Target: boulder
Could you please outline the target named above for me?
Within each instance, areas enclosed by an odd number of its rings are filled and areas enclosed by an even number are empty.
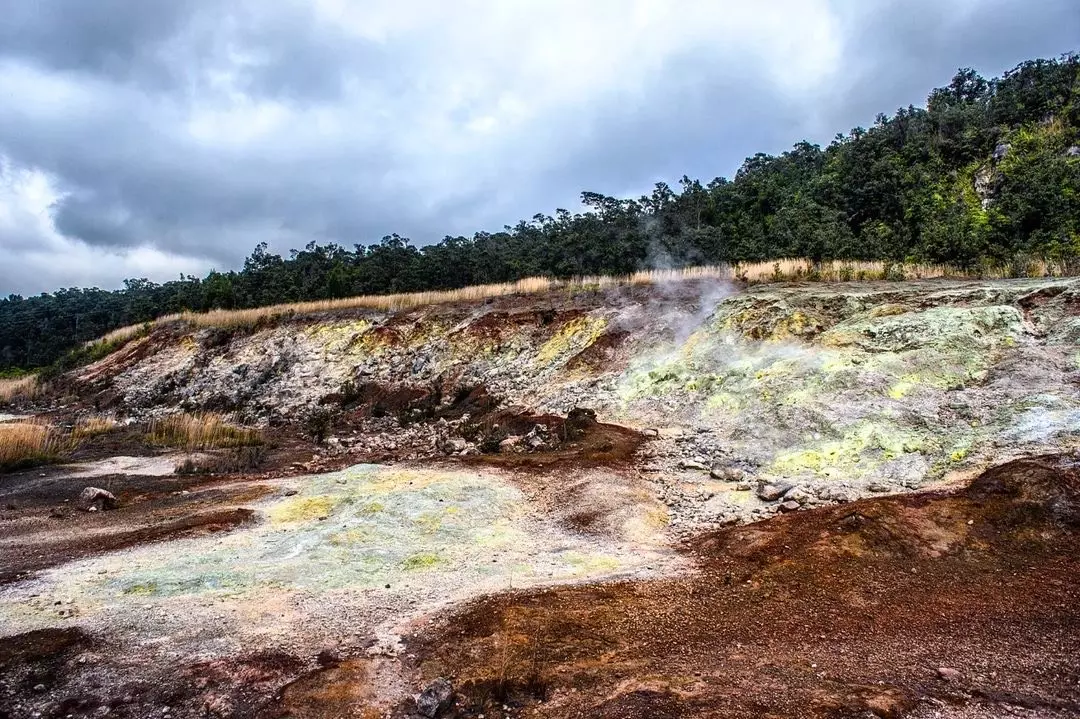
[[[779,499],[795,486],[792,483],[783,481],[772,482],[759,485],[757,492],[757,496],[764,501],[775,501]]]
[[[77,506],[84,511],[99,511],[115,509],[118,505],[118,500],[113,494],[103,489],[95,487],[85,487],[80,494],[77,502]]]
[[[446,678],[440,677],[436,679],[415,698],[417,712],[422,716],[430,719],[436,717],[450,706],[453,696],[453,689],[451,683]]]
[[[801,506],[810,502],[815,498],[805,489],[796,485],[782,496],[787,501],[793,501]]]
[[[801,506],[799,503],[793,500],[789,500],[784,502],[779,505],[780,512],[791,512],[799,510]]]
[[[738,482],[742,480],[745,473],[740,468],[731,466],[714,466],[710,471],[710,476],[714,479],[731,482]]]
[[[514,451],[519,447],[522,442],[522,437],[518,435],[512,435],[499,442],[499,451],[505,453]]]
[[[703,471],[708,470],[704,463],[695,459],[685,459],[680,461],[679,466],[681,469]]]
[[[462,438],[450,438],[443,445],[443,451],[447,454],[457,454],[466,450],[469,446],[466,440]]]
[[[935,671],[940,679],[951,682],[955,681],[961,677],[961,672],[956,669],[948,667],[940,667]]]

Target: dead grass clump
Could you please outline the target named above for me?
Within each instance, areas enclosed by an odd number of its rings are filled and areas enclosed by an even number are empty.
[[[220,415],[213,413],[194,414],[180,413],[151,421],[147,437],[148,441],[154,444],[183,448],[190,451],[202,449],[229,448],[262,444],[262,439],[260,432],[254,428],[240,427],[227,423]]]
[[[87,439],[109,433],[117,427],[117,421],[110,417],[99,416],[95,415],[78,420],[72,430],[72,438],[76,440]]]
[[[268,452],[266,445],[258,444],[231,448],[223,453],[210,456],[192,457],[185,458],[175,468],[175,473],[179,475],[225,474],[231,474],[252,472],[258,469],[265,463]]]
[[[92,348],[96,345],[120,346],[137,337],[146,333],[148,328],[148,323],[141,323],[115,329],[95,340],[89,341],[85,345],[88,349]]]
[[[48,424],[39,422],[13,422],[0,424],[0,471],[7,471],[56,461],[67,448],[68,439]]]
[[[32,399],[38,392],[40,388],[36,375],[30,375],[12,379],[0,379],[0,403],[9,403],[19,399]]]

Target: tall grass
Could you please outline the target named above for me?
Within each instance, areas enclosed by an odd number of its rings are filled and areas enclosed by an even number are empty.
[[[36,375],[29,375],[27,376],[11,379],[0,379],[0,403],[9,403],[18,399],[32,399],[40,389]]]
[[[114,418],[95,415],[78,420],[72,430],[71,437],[76,440],[79,440],[91,438],[109,433],[117,427],[117,422]]]
[[[515,282],[474,286],[451,290],[363,296],[282,304],[246,309],[185,312],[163,316],[151,323],[120,328],[87,345],[106,347],[121,343],[155,326],[179,321],[198,327],[236,328],[249,327],[279,318],[354,309],[367,309],[387,312],[455,302],[474,302],[492,298],[520,294],[535,294],[557,289],[591,289],[627,285],[644,285],[696,280],[717,279],[752,284],[798,281],[827,282],[953,278],[957,279],[1066,276],[1075,269],[1061,263],[1052,263],[1041,260],[1018,260],[1010,263],[967,270],[947,265],[900,263],[877,261],[829,261],[818,263],[802,258],[784,258],[761,262],[646,270],[623,276],[605,275],[558,280],[546,277],[530,277]]]
[[[70,440],[47,423],[35,422],[0,423],[0,472],[54,461],[69,448]]]
[[[240,447],[261,444],[262,438],[258,430],[252,428],[240,427],[227,423],[220,415],[213,413],[204,413],[196,414],[180,413],[153,420],[150,425],[147,436],[148,441],[153,444],[182,448],[189,451],[204,449]]]

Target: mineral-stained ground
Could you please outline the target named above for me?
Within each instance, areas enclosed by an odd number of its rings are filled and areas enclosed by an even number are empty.
[[[199,329],[169,324],[54,382],[37,404],[3,410],[69,425],[90,415],[116,418],[115,428],[80,444],[67,463],[0,475],[0,717],[1021,717],[1080,717],[1080,280],[1048,279],[737,286],[698,280],[513,297],[385,313],[363,312],[287,317],[253,327]],[[168,450],[146,440],[155,421],[178,412],[213,412],[260,430],[267,443],[254,458],[224,449]],[[113,493],[117,508],[92,512],[77,509],[80,492],[91,485]]]

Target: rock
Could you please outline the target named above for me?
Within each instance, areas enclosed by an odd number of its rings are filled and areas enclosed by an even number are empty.
[[[468,443],[462,438],[450,438],[443,445],[443,451],[447,454],[456,454],[465,451],[468,447]]]
[[[973,187],[975,194],[979,197],[981,206],[984,210],[989,208],[992,202],[1001,178],[991,167],[983,167],[974,173],[973,182]]]
[[[798,486],[791,489],[782,496],[787,501],[793,501],[802,506],[814,499],[813,495],[803,488]]]
[[[98,511],[115,509],[118,505],[117,498],[111,493],[103,489],[92,487],[86,487],[81,492],[78,499],[77,506],[84,511]]]
[[[453,695],[453,689],[450,681],[440,676],[436,679],[415,698],[417,711],[424,717],[433,718],[450,706]]]
[[[953,668],[945,667],[939,667],[936,671],[939,678],[945,681],[955,681],[961,678],[961,672]]]
[[[659,431],[654,428],[648,428],[641,431],[642,435],[649,438],[657,438],[659,435]]]
[[[499,442],[499,452],[512,452],[522,443],[523,437],[516,435],[512,435]]]
[[[1003,143],[996,146],[993,152],[993,158],[995,161],[999,161],[1005,158],[1011,149],[1011,144]]]
[[[544,446],[545,440],[539,436],[535,434],[533,434],[526,439],[526,444],[529,448],[534,450],[539,449]]]
[[[703,462],[701,462],[696,459],[685,459],[680,461],[679,465],[680,469],[689,470],[705,471],[708,469]]]
[[[828,485],[819,486],[814,489],[816,495],[820,500],[839,503],[845,503],[853,501],[858,497],[857,493],[850,487],[843,485]]]
[[[779,481],[775,482],[758,485],[757,496],[764,501],[774,501],[779,499],[795,486],[791,482]]]
[[[710,476],[714,479],[732,482],[738,482],[742,480],[745,473],[739,467],[723,466],[715,466],[710,471]]]
[[[1080,146],[1072,146],[1067,149],[1065,153],[1067,157],[1080,157]]]
[[[793,500],[789,500],[784,502],[779,505],[780,512],[791,512],[799,510],[801,506],[798,502]]]
[[[895,491],[895,488],[887,482],[879,480],[873,480],[867,483],[866,488],[869,492],[876,493],[890,493]]]

